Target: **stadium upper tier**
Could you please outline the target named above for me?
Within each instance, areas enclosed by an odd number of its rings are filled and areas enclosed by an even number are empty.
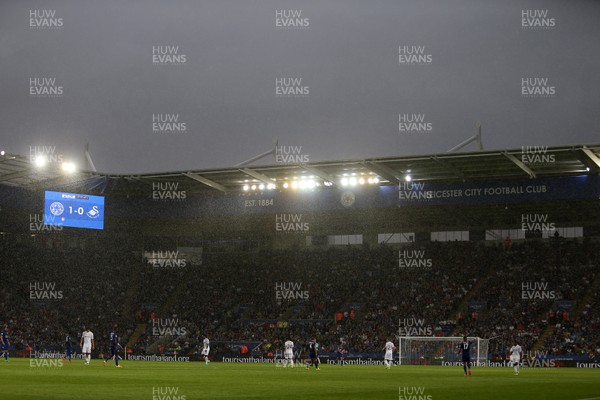
[[[302,178],[313,181],[313,185],[338,186],[357,184],[360,179],[381,185],[395,185],[408,179],[417,182],[465,181],[487,179],[510,179],[597,174],[600,169],[600,144],[546,147],[542,146],[526,146],[517,149],[433,154],[422,155],[298,163],[288,162],[283,158],[275,158],[275,163],[268,165],[249,165],[224,168],[136,174],[108,174],[83,170],[65,171],[60,163],[48,163],[40,168],[30,157],[8,154],[0,155],[0,184],[15,186],[24,186],[36,189],[49,188],[71,188],[75,190],[86,190],[101,193],[109,192],[133,195],[144,192],[148,186],[158,181],[176,182],[189,186],[189,195],[214,191],[227,192],[239,192],[253,189],[258,190],[262,184],[267,191],[269,186],[282,190],[286,182],[291,189],[294,181],[299,185]]]

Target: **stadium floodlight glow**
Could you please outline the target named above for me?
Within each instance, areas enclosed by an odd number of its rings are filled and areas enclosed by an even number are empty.
[[[590,171],[590,167],[586,167],[586,171],[589,172]],[[3,151],[2,153],[4,153]]]
[[[333,183],[329,181],[324,181],[324,186],[328,187],[333,186]]]
[[[5,155],[5,151],[3,150],[1,151],[0,152],[0,156],[4,156]]]
[[[343,186],[347,186],[349,183],[348,178],[342,178],[341,181],[341,185]]]
[[[243,188],[244,191],[248,191],[249,189],[249,185],[244,185]]]
[[[253,191],[256,190],[256,185],[252,185],[251,188]]]
[[[259,190],[264,190],[265,189],[265,185],[263,184],[261,184],[258,186]]]
[[[39,156],[35,157],[34,162],[35,166],[40,168],[45,166],[47,161],[45,156],[41,155],[37,155]]]
[[[70,162],[63,162],[61,167],[63,168],[61,169],[67,173],[73,173],[76,171],[76,167],[74,163]]]
[[[364,178],[359,178],[358,182],[360,185],[364,185],[365,183],[365,182]]]
[[[412,180],[412,178],[408,173],[405,177],[405,181],[407,182],[411,182]]]
[[[377,177],[373,178],[373,182],[374,184],[378,184],[379,183],[379,179],[380,178]]]
[[[291,184],[291,188],[293,189],[297,189],[298,185],[297,181],[293,181]]]
[[[298,186],[300,189],[304,189],[307,185],[306,181],[302,180],[301,180],[298,185]]]
[[[354,177],[353,177],[349,179],[349,182],[350,186],[356,186],[357,184],[357,179]]]
[[[274,184],[268,184],[267,187],[268,190],[272,190],[276,188],[276,185]]]
[[[286,189],[290,186],[289,185],[286,181],[283,185],[283,188]]]

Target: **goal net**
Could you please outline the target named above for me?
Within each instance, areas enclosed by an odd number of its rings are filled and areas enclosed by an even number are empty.
[[[451,337],[399,336],[399,365],[441,365],[444,363],[451,363],[462,362],[462,357],[459,353],[459,343],[463,341],[463,337]],[[484,339],[477,337],[467,337],[471,344],[471,362],[476,365],[485,363],[488,359],[489,339]]]

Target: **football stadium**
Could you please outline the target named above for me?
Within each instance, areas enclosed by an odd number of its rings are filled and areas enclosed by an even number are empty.
[[[5,399],[398,399],[402,400],[481,399],[600,399],[600,163],[598,54],[590,54],[600,38],[598,2],[451,1],[411,2],[212,2],[208,1],[75,3],[59,0],[54,3],[9,1],[0,5],[0,31],[5,39],[0,64],[5,72],[0,149],[0,378]]]

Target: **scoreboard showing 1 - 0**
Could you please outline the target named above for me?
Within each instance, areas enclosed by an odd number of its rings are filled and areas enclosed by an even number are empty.
[[[56,225],[68,227],[76,227],[102,230],[104,227],[104,197],[80,194],[46,191],[45,194],[44,219],[44,224],[49,225]]]

